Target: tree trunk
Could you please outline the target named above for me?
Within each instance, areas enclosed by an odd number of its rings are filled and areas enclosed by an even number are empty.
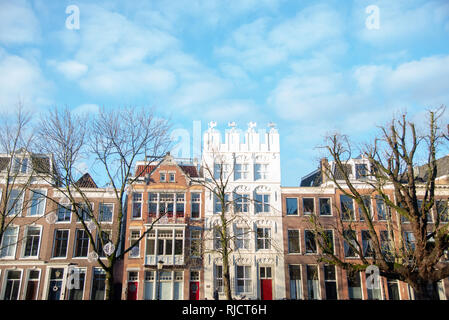
[[[223,253],[223,280],[224,290],[226,297],[227,300],[232,300],[231,285],[229,268],[228,255],[226,252],[224,255]]]
[[[105,292],[105,300],[113,300],[114,298],[114,280],[113,267],[111,266],[107,271],[106,269]]]
[[[436,284],[422,279],[419,279],[414,283],[409,284],[412,286],[414,290],[415,300],[439,300]]]

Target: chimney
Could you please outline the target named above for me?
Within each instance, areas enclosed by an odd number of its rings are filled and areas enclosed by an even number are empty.
[[[321,183],[324,184],[328,181],[328,177],[326,175],[326,170],[329,170],[329,164],[327,158],[322,158],[320,161],[320,168],[321,176],[322,180]]]

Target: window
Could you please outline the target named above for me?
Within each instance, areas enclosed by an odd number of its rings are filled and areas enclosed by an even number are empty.
[[[38,270],[29,270],[28,273],[28,278],[26,288],[25,296],[25,300],[37,300],[38,294],[38,289],[40,277],[40,271]]]
[[[150,192],[149,194],[148,192],[148,208],[149,216],[151,217],[155,217],[157,216],[158,198],[158,193],[154,193]]]
[[[249,249],[250,239],[250,229],[245,227],[236,227],[235,230],[235,248],[238,249]]]
[[[58,206],[57,217],[57,222],[70,222],[71,220],[71,209],[70,205],[63,205],[59,204]]]
[[[216,164],[218,163],[214,164],[214,178],[219,181],[222,180],[224,180],[223,181],[227,179],[229,170],[229,165],[227,164]]]
[[[174,285],[173,292],[173,300],[182,300],[183,294],[183,272],[181,271],[175,271],[174,274],[174,280],[173,287]],[[199,272],[195,271],[192,271],[191,274],[197,272],[199,278]]]
[[[263,180],[268,178],[268,164],[257,164],[257,162],[254,166],[254,179],[257,180]]]
[[[142,193],[133,193],[132,197],[133,197],[132,217],[133,219],[140,218],[141,218],[142,200]]]
[[[362,198],[364,204],[368,212],[368,213],[372,220],[371,202],[371,200],[370,196],[363,195]],[[364,221],[365,219],[365,217],[362,210],[360,206],[359,207],[359,213],[360,221]]]
[[[175,230],[158,230],[157,237],[154,231],[149,233],[147,237],[146,255],[182,255],[184,243],[183,242],[183,233],[180,229],[173,232]]]
[[[86,222],[91,220],[93,208],[91,204],[81,203],[80,203],[75,206],[77,209],[78,220],[76,221],[80,222],[81,220],[79,219],[81,219]]]
[[[349,299],[354,300],[362,300],[361,277],[359,270],[358,272],[348,273],[347,275],[348,289]]]
[[[300,243],[299,230],[288,230],[288,253],[300,253]]]
[[[10,216],[16,216],[20,214],[22,209],[23,203],[23,193],[20,192],[20,190],[14,189],[10,191],[9,200],[8,198],[7,215]]]
[[[215,275],[214,282],[215,288],[218,292],[222,293],[224,291],[223,280],[223,267],[220,265],[215,265]]]
[[[86,270],[85,269],[77,268],[73,268],[73,269],[72,273],[77,275],[72,277],[74,278],[74,283],[71,283],[70,287],[68,289],[68,300],[83,300],[84,289],[85,283]]]
[[[161,271],[160,273],[159,290],[157,291],[158,297],[161,300],[170,300],[172,297],[172,283],[173,275],[171,271]]]
[[[174,207],[174,194],[170,193],[161,193],[159,196],[160,201],[159,204],[159,211],[161,216],[165,214],[169,217],[173,217]]]
[[[270,249],[271,247],[271,229],[269,228],[257,228],[257,249]]]
[[[190,231],[190,256],[199,257],[201,256],[201,230],[197,229],[193,229],[191,230]]]
[[[75,239],[75,244],[74,257],[87,257],[89,244],[89,237],[87,231],[86,231],[82,229],[78,229],[76,230]]]
[[[147,234],[146,247],[146,255],[155,255],[155,233],[156,232],[152,231],[151,232]]]
[[[195,219],[198,218],[200,218],[201,215],[200,214],[201,194],[199,193],[191,193],[191,217]]]
[[[306,215],[313,214],[314,212],[314,198],[303,198],[303,213]]]
[[[214,249],[214,250],[218,250],[222,248],[221,245],[221,232],[219,228],[220,227],[214,227],[213,233]]]
[[[380,221],[383,221],[387,219],[387,209],[385,201],[381,196],[377,195],[376,194],[375,200],[376,198],[377,219]]]
[[[324,252],[334,254],[334,243],[333,230],[324,230],[324,232],[319,236],[317,240],[320,241],[321,244]]]
[[[392,253],[390,249],[390,243],[388,231],[384,230],[380,231],[380,242],[381,250],[383,255],[387,260],[388,261],[392,261],[393,257]]]
[[[449,218],[447,201],[445,200],[436,200],[436,206],[435,204],[437,215],[441,221],[439,222],[449,222]]]
[[[28,158],[21,158],[15,157],[12,159],[11,172],[14,173],[27,173],[28,169]]]
[[[23,257],[37,257],[39,248],[40,241],[41,227],[35,227],[29,226],[26,231],[25,244],[24,248]]]
[[[32,191],[31,202],[28,215],[31,216],[40,216],[44,214],[45,208],[45,190],[35,190],[37,191]]]
[[[229,194],[225,194],[224,200],[225,210],[221,210],[223,209],[222,207],[221,198],[215,194],[214,195],[214,212],[217,213],[221,213],[224,211],[226,211],[229,199]]]
[[[19,227],[15,227],[9,226],[5,231],[3,235],[3,237],[0,249],[0,258],[14,258],[16,250],[18,237],[18,233]]]
[[[175,173],[169,173],[169,182],[174,183],[175,181]]]
[[[308,299],[311,300],[316,300],[320,298],[319,288],[319,284],[318,267],[315,265],[307,265],[306,267],[307,279]]]
[[[331,207],[330,198],[319,198],[319,203],[320,215],[323,216],[329,216],[332,214],[331,211]]]
[[[135,258],[140,257],[140,242],[138,241],[140,237],[140,230],[130,230],[130,247],[134,245],[135,243],[135,246],[129,252],[129,257],[131,258]]]
[[[166,182],[166,173],[162,172],[160,172],[160,182]]]
[[[69,230],[55,230],[54,238],[53,257],[66,257],[67,253]]]
[[[145,275],[144,286],[144,300],[150,300],[154,299],[154,293],[153,291],[155,287],[154,283],[155,279],[155,271],[145,271],[144,277]]]
[[[102,222],[112,222],[113,216],[113,204],[110,204],[100,203],[99,208],[99,221]]]
[[[301,270],[299,265],[289,265],[290,288],[290,299],[302,299],[302,293],[301,274]]]
[[[245,293],[249,293],[252,291],[251,274],[251,266],[241,266],[237,265],[236,275],[237,287],[237,292],[238,294]]]
[[[341,210],[341,214],[342,220],[354,220],[354,214],[353,199],[350,197],[346,195],[340,195]]]
[[[367,165],[365,164],[355,164],[355,169],[356,179],[366,178],[368,175]]]
[[[234,178],[235,180],[248,179],[249,169],[249,165],[247,164],[235,164],[234,171]]]
[[[234,196],[235,200],[234,199],[235,211],[238,213],[248,213],[249,211],[249,195],[247,194],[236,194],[235,192]]]
[[[110,239],[110,231],[101,231],[101,237],[103,241],[103,245],[100,239],[100,233],[97,233],[96,243],[97,248],[97,252],[100,258],[101,257],[106,257],[106,255],[103,249],[104,245],[108,243]]]
[[[298,215],[298,198],[286,198],[286,214],[289,215]]]
[[[335,265],[324,265],[324,279],[325,285],[326,299],[329,300],[338,300],[337,291],[336,270]]]
[[[368,286],[368,278],[367,281],[367,290],[368,300],[380,300],[382,299],[381,294],[381,290],[380,285],[381,287],[380,278],[380,277],[372,277],[372,284],[371,282]],[[367,279],[369,275],[370,274],[366,274]],[[373,282],[377,279],[377,283]]]
[[[366,258],[367,257],[373,258],[375,253],[373,247],[371,236],[368,230],[362,230],[361,232],[362,240],[363,254]]]
[[[93,279],[91,294],[91,300],[104,300],[105,298],[105,288],[106,274],[104,270],[99,268],[94,268]]]
[[[179,217],[184,217],[185,211],[185,194],[183,193],[176,193],[176,216]]]
[[[267,194],[256,194],[255,199],[255,212],[258,213],[266,212],[270,212],[270,203],[269,205],[270,200],[270,196]]]
[[[387,284],[389,300],[400,300],[399,285],[397,280],[391,280],[387,279]]]
[[[355,248],[357,248],[356,237],[356,232],[353,230],[345,230],[343,231],[344,241],[344,251],[345,257],[347,257],[352,258],[357,257]]]
[[[415,249],[415,237],[413,233],[413,232],[404,231],[404,237],[405,247],[410,251],[414,251]]]
[[[22,272],[20,271],[11,270],[7,270],[5,291],[4,293],[3,300],[19,300],[19,292],[21,280]]]
[[[317,253],[317,246],[316,242],[315,235],[312,230],[305,230],[305,245],[306,253],[311,254]]]

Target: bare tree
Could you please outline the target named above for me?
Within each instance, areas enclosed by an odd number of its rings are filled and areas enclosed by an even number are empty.
[[[0,152],[4,153],[0,157],[0,250],[2,251],[9,246],[15,245],[17,241],[7,243],[2,241],[5,233],[8,228],[16,219],[21,217],[22,211],[26,211],[33,204],[26,196],[26,192],[37,175],[39,171],[36,165],[32,163],[34,159],[31,152],[33,140],[33,135],[30,129],[31,114],[25,111],[22,104],[19,101],[14,114],[5,114],[0,115],[0,125],[2,129],[2,133],[0,136]]]
[[[54,186],[69,199],[73,212],[81,222],[97,255],[96,260],[106,273],[106,300],[114,299],[114,268],[117,262],[127,253],[139,244],[140,240],[144,238],[151,230],[157,218],[141,237],[127,246],[120,235],[124,229],[127,194],[128,186],[134,183],[138,177],[133,171],[137,160],[144,158],[150,163],[163,157],[170,145],[168,121],[161,119],[157,119],[149,109],[126,107],[113,110],[101,109],[97,115],[81,116],[73,115],[67,108],[63,110],[54,109],[41,120],[39,135],[42,150],[55,155],[55,162],[58,169],[57,176],[60,182]],[[93,156],[96,163],[105,177],[107,188],[113,192],[118,206],[118,213],[113,224],[114,228],[110,237],[102,237],[110,228],[106,229],[99,221],[99,217],[94,215],[87,192],[77,183],[80,175],[77,169],[79,162],[89,156]],[[100,258],[101,252],[108,245],[107,263]],[[101,234],[97,245],[92,230],[97,230],[97,234]]]
[[[426,132],[418,135],[416,125],[408,120],[404,113],[399,119],[393,119],[389,125],[381,128],[381,135],[375,139],[373,143],[363,146],[359,152],[368,160],[371,170],[360,172],[358,181],[354,180],[347,165],[352,156],[352,146],[347,137],[338,133],[327,137],[325,149],[333,162],[333,167],[326,163],[322,167],[323,177],[335,185],[340,192],[356,202],[361,216],[364,220],[364,228],[368,229],[369,250],[360,243],[355,235],[355,225],[352,210],[343,205],[336,226],[347,249],[352,250],[359,258],[358,262],[348,261],[336,254],[326,236],[324,228],[316,215],[311,220],[315,228],[315,232],[319,239],[318,243],[322,251],[322,260],[337,265],[350,272],[366,269],[371,263],[379,268],[381,276],[406,282],[414,289],[416,299],[434,299],[436,282],[449,276],[449,265],[444,262],[444,253],[449,247],[448,223],[440,223],[447,220],[447,206],[442,207],[436,198],[437,151],[445,139],[437,122],[445,111],[445,107],[429,112]],[[377,199],[386,205],[386,229],[382,234],[373,217],[369,203],[369,199]],[[418,168],[416,159],[421,156],[425,158],[425,164]],[[435,221],[430,221],[432,212],[435,212]],[[360,180],[368,187],[359,188]],[[406,228],[408,233],[404,237]]]

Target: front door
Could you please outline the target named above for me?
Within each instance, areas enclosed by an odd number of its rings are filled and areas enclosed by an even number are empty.
[[[137,300],[137,293],[138,283],[137,281],[135,282],[128,282],[128,291],[127,300]]]
[[[50,272],[50,278],[48,292],[48,300],[61,300],[62,284],[63,283],[64,269],[62,268],[52,268]]]
[[[191,281],[190,284],[190,292],[189,299],[192,300],[199,300],[199,281]]]
[[[271,267],[261,267],[259,268],[261,295],[261,300],[272,300],[272,276]]]

